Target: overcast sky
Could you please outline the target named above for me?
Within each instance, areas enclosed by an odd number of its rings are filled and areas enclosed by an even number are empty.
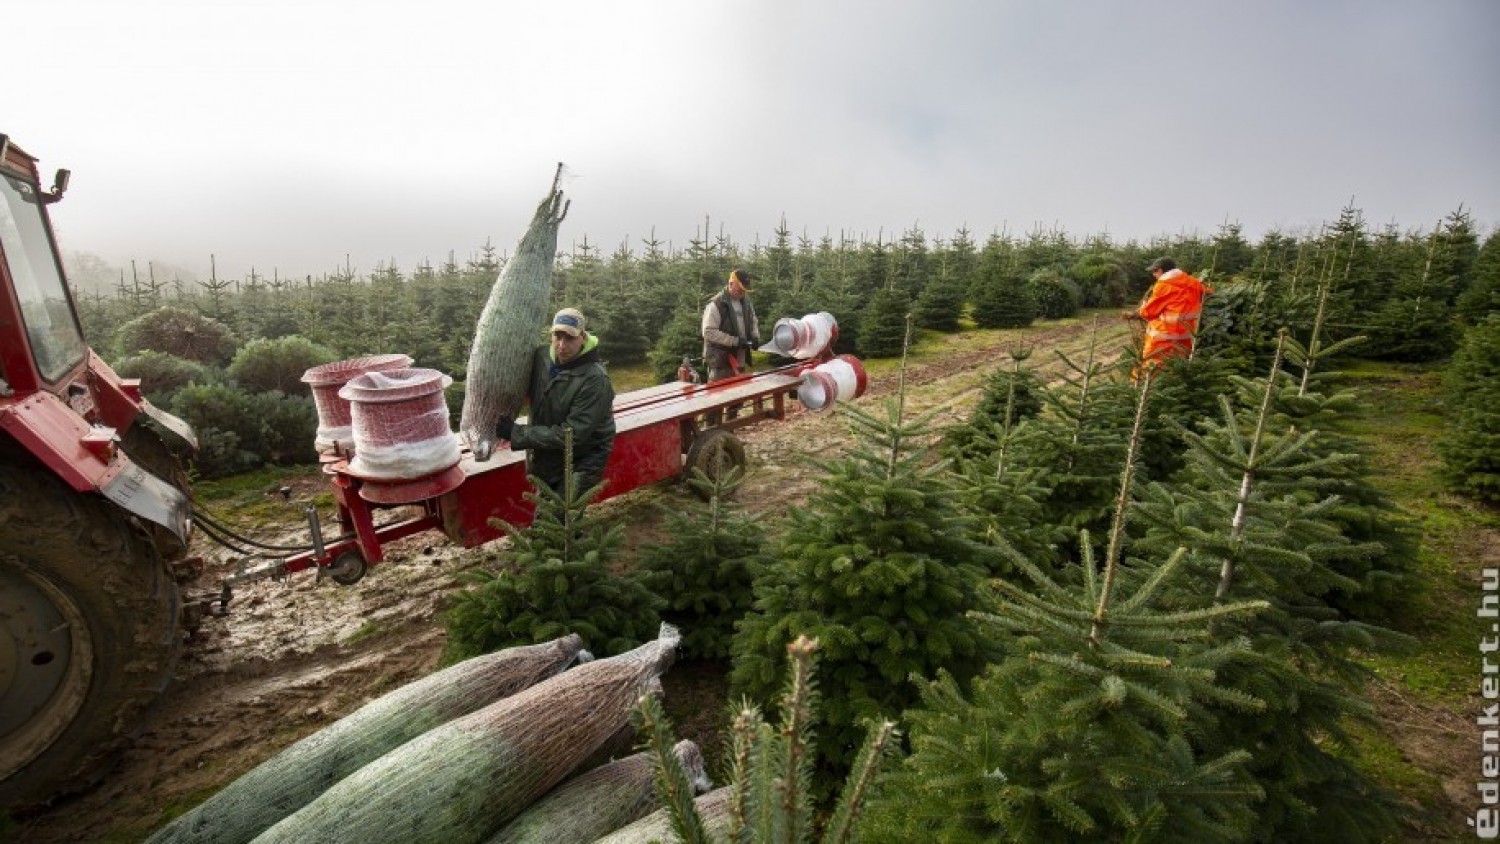
[[[1334,218],[1351,199],[1371,224],[1427,230],[1462,202],[1485,232],[1500,221],[1500,2],[1493,0],[1014,2],[1007,0],[589,0],[252,0],[11,0],[4,9],[0,130],[41,160],[45,182],[58,166],[74,171],[68,199],[52,208],[64,250],[94,252],[115,263],[157,261],[205,273],[212,253],[222,276],[323,274],[349,260],[358,273],[393,260],[402,270],[455,253],[461,262],[487,240],[509,252],[562,160],[573,205],[559,239],[563,249],[586,238],[607,253],[651,235],[680,249],[705,223],[744,244],[767,239],[783,216],[794,232],[892,236],[917,225],[931,237],[1060,226],[1076,237],[1105,232],[1117,240],[1213,230],[1228,219],[1254,238],[1271,228],[1297,232]]]

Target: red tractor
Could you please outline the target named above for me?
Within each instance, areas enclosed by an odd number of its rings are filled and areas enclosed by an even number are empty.
[[[120,378],[86,343],[46,210],[67,188],[69,171],[59,170],[51,190],[41,189],[35,160],[0,134],[0,477],[0,807],[41,798],[83,782],[119,749],[166,687],[181,641],[179,595],[171,563],[180,561],[190,538],[191,514],[176,449],[197,447],[190,427],[144,400],[137,380]]]

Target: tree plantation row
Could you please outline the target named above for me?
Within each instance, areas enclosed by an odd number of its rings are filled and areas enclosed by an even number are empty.
[[[574,252],[557,265],[554,304],[581,307],[599,326],[607,359],[624,364],[651,361],[658,379],[698,351],[697,317],[730,268],[745,266],[761,278],[751,294],[764,319],[828,310],[837,316],[844,348],[867,357],[897,356],[921,332],[1007,327],[1133,304],[1146,287],[1145,262],[1166,253],[1213,285],[1194,353],[1136,381],[1099,346],[1063,362],[1066,377],[1043,383],[1032,350],[1020,345],[998,362],[970,419],[946,428],[904,395],[842,408],[854,442],[827,460],[812,494],[780,515],[749,520],[732,494],[740,478],[707,480],[702,508],[671,502],[661,540],[628,551],[620,514],[586,504],[591,491],[539,492],[539,518],[481,566],[447,611],[451,659],[578,633],[599,655],[626,653],[668,622],[681,629],[683,656],[725,663],[731,699],[772,714],[790,673],[798,712],[779,713],[796,728],[742,776],[797,770],[813,827],[846,830],[855,841],[1381,841],[1400,833],[1401,804],[1369,775],[1348,729],[1371,719],[1363,658],[1413,647],[1410,608],[1425,587],[1413,525],[1371,481],[1365,452],[1350,430],[1361,400],[1339,371],[1356,356],[1454,363],[1446,453],[1455,487],[1483,500],[1500,494],[1500,247],[1459,210],[1426,235],[1370,230],[1351,207],[1314,237],[1268,236],[1250,245],[1230,226],[1211,239],[1119,245],[1049,233],[929,243],[918,233],[890,243],[793,242],[785,229],[764,249],[704,242],[683,255]],[[154,397],[196,426],[205,443],[197,471],[228,474],[272,460],[310,460],[315,415],[297,380],[308,366],[358,354],[401,351],[460,379],[475,318],[501,261],[489,252],[473,263],[296,284],[258,279],[186,292],[131,288],[81,301],[91,337]],[[813,680],[788,649],[801,636],[817,643]],[[871,734],[889,752],[859,754]]]

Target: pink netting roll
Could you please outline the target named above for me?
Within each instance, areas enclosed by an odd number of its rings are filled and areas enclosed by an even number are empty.
[[[461,460],[458,437],[451,431],[443,390],[453,382],[450,377],[433,369],[411,368],[362,374],[347,383],[339,392],[339,396],[350,402],[355,456],[349,465],[350,472],[358,476],[382,480],[404,480],[421,478],[451,468]]]
[[[348,452],[353,448],[351,411],[349,402],[339,396],[340,389],[351,380],[368,372],[387,371],[409,367],[414,360],[405,354],[384,354],[359,357],[309,368],[300,379],[311,387],[318,416],[318,427],[315,438],[315,448],[320,454],[337,451]]]

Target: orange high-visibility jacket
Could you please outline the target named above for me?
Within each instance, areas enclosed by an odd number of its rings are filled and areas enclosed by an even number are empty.
[[[1138,315],[1148,321],[1141,357],[1146,360],[1176,356],[1186,356],[1191,350],[1202,308],[1203,298],[1212,290],[1201,281],[1179,269],[1173,269],[1163,274],[1156,282],[1149,297],[1139,308]]]

